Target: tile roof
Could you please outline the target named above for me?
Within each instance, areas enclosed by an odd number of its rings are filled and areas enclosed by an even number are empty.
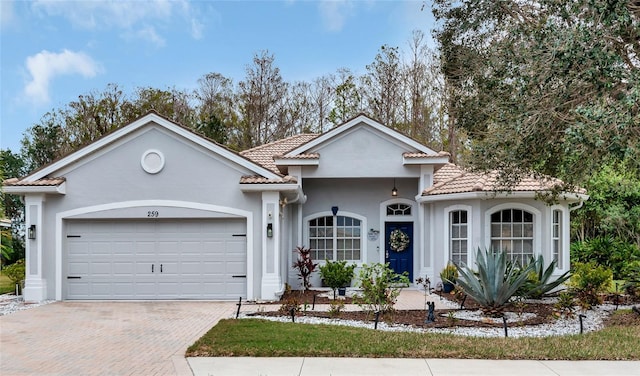
[[[29,181],[19,180],[18,178],[14,178],[8,179],[3,182],[3,185],[8,186],[58,186],[62,184],[67,180],[63,177],[55,177],[53,178],[44,178],[34,181]]]
[[[292,176],[285,176],[280,179],[271,179],[265,178],[261,176],[257,176],[242,176],[240,180],[240,184],[287,184],[285,183],[296,184],[298,179]]]
[[[403,153],[403,157],[408,158],[432,158],[449,157],[450,153],[443,151],[441,151],[436,154],[430,154],[419,152],[407,152]]]
[[[321,156],[320,155],[319,153],[302,153],[304,154],[292,155],[294,156],[278,155],[274,155],[273,158],[276,159],[294,160],[298,160],[303,159],[301,160],[312,159],[317,159]]]
[[[240,155],[280,175],[281,174],[274,161],[274,156],[278,156],[283,155],[292,150],[318,137],[318,134],[300,134],[250,149],[240,152]]]
[[[558,185],[562,184],[562,181],[554,178],[545,178],[525,177],[513,187],[507,188],[502,185],[498,179],[498,173],[494,171],[487,173],[472,172],[466,171],[454,164],[449,163],[438,170],[434,175],[434,185],[424,190],[422,194],[424,196],[450,194],[458,193],[479,192],[516,191],[523,192],[548,191]]]

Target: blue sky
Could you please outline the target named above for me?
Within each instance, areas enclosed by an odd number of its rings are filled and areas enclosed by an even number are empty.
[[[210,72],[217,72],[233,79],[236,83],[244,78],[246,68],[256,53],[266,49],[275,55],[275,63],[286,81],[311,80],[324,74],[335,73],[338,68],[346,67],[359,74],[364,73],[366,65],[372,62],[381,45],[386,44],[406,50],[412,29],[421,29],[429,36],[433,25],[429,1],[422,12],[423,1],[196,1],[169,1],[163,0],[131,1],[22,1],[0,0],[0,96],[0,148],[19,151],[23,132],[50,110],[60,108],[84,93],[103,91],[109,83],[116,83],[128,93],[139,87],[191,89],[197,87],[197,79]]]

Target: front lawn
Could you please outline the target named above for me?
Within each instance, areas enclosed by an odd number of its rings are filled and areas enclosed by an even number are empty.
[[[640,317],[628,310],[615,313],[611,325],[600,331],[579,335],[539,338],[479,338],[442,334],[398,332],[385,332],[368,329],[341,326],[283,323],[256,319],[222,320],[187,350],[186,357],[199,356],[312,357],[426,358],[499,359],[618,360],[640,360]]]

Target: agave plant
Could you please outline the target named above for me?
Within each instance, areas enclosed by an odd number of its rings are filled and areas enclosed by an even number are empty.
[[[556,265],[555,259],[545,270],[543,256],[540,254],[536,260],[533,256],[530,261],[530,265],[533,265],[534,270],[529,273],[529,277],[523,285],[518,291],[516,295],[538,299],[542,297],[559,286],[571,277],[569,270],[552,281],[551,279]]]
[[[481,310],[486,314],[493,316],[500,316],[509,300],[516,292],[525,283],[530,272],[534,271],[534,265],[529,264],[520,271],[515,264],[507,263],[506,253],[502,251],[495,252],[488,250],[483,251],[478,249],[476,257],[476,261],[477,271],[473,270],[466,265],[458,268],[459,276],[457,283],[463,290],[466,294],[470,296],[481,306]]]

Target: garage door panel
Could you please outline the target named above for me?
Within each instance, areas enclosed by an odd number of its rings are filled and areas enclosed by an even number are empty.
[[[66,299],[235,299],[239,296],[246,297],[246,278],[232,278],[232,275],[246,275],[246,237],[236,235],[245,235],[246,221],[238,219],[194,219],[190,220],[143,221],[129,220],[101,220],[67,221],[68,234],[73,234],[67,241],[67,275],[81,276],[81,279],[66,280]]]

